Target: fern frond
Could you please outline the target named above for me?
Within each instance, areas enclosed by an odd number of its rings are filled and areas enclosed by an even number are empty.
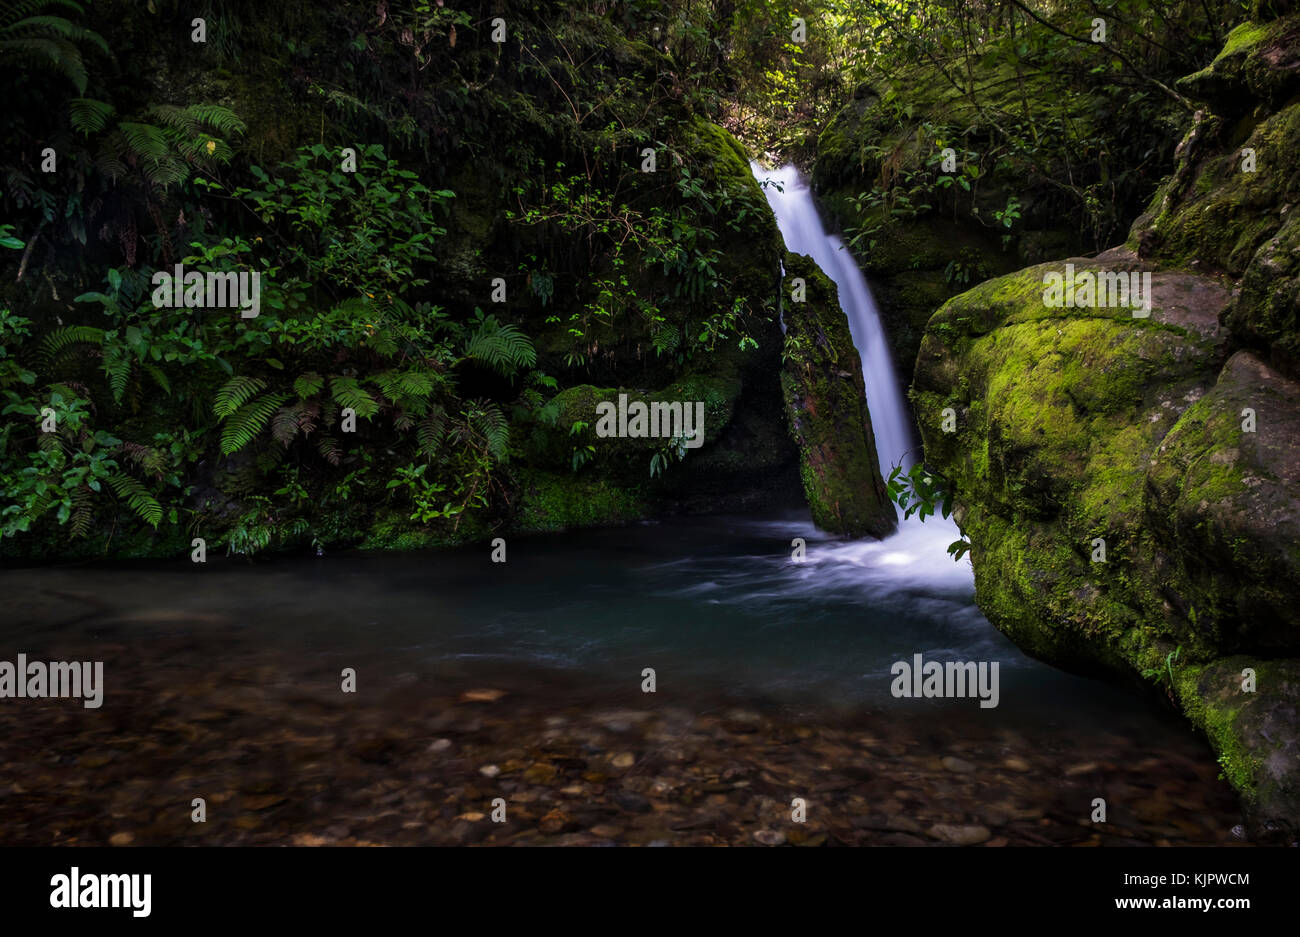
[[[440,407],[435,407],[434,411],[422,420],[417,430],[417,437],[421,451],[430,457],[435,457],[438,453],[438,447],[443,437],[446,426],[446,418],[444,410]]]
[[[299,430],[299,419],[297,409],[292,406],[285,406],[277,410],[272,418],[271,431],[273,439],[284,447],[288,447],[296,436]]]
[[[86,325],[72,325],[58,328],[48,334],[42,343],[42,354],[51,362],[74,344],[89,344],[102,346],[105,333],[103,329]]]
[[[131,372],[131,359],[125,354],[118,352],[106,357],[104,361],[104,370],[109,382],[115,404],[121,404],[128,384]]]
[[[300,397],[305,399],[311,397],[320,392],[324,385],[324,379],[318,374],[314,372],[307,372],[294,380],[294,390]]]
[[[331,388],[332,398],[342,407],[351,407],[359,418],[368,418],[379,412],[379,404],[363,389],[359,385],[355,378],[335,376],[331,378]]]
[[[476,330],[465,342],[463,352],[465,357],[481,361],[503,376],[510,376],[521,368],[530,368],[536,365],[536,353],[530,338],[512,324],[503,325],[490,315],[480,321]]]
[[[341,463],[342,451],[339,447],[337,441],[333,437],[327,436],[323,436],[318,442],[317,448],[323,458],[332,465],[337,466]]]
[[[166,460],[161,451],[154,447],[128,441],[122,443],[122,452],[146,472],[160,478],[167,466]]]
[[[242,134],[246,131],[246,125],[234,112],[224,106],[205,104],[195,104],[183,108],[172,105],[156,105],[148,112],[167,126],[175,129],[191,137],[198,137],[210,129],[223,136]]]
[[[236,376],[229,379],[217,392],[213,406],[213,413],[220,418],[228,417],[257,393],[266,388],[266,383],[262,379],[248,376]]]
[[[18,35],[13,38],[0,39],[0,60],[10,65],[27,64],[37,68],[44,68],[61,74],[75,86],[79,95],[84,94],[88,81],[88,75],[79,50],[70,42],[65,39],[53,39],[40,36]]]
[[[166,136],[161,129],[153,125],[131,122],[119,122],[118,127],[129,152],[140,158],[162,161],[170,156],[170,147]]]
[[[131,509],[145,522],[156,528],[161,521],[163,513],[161,505],[144,487],[139,481],[127,475],[116,473],[108,477],[109,484],[118,497],[126,501]]]
[[[481,404],[468,412],[469,423],[485,440],[489,451],[499,461],[503,461],[507,458],[509,441],[509,427],[505,416],[495,404]]]
[[[70,538],[75,539],[84,538],[89,532],[93,518],[91,490],[86,486],[81,484],[73,494],[73,511],[70,521]]]
[[[102,101],[86,98],[74,98],[69,101],[69,118],[73,129],[84,134],[89,134],[103,129],[114,111],[113,105]]]
[[[169,380],[163,371],[154,364],[147,363],[143,365],[144,369],[154,380],[164,392],[167,396],[171,396],[171,386]]]
[[[248,444],[266,425],[273,413],[289,399],[290,395],[281,393],[273,393],[246,403],[228,417],[224,425],[221,440],[221,450],[224,455],[229,455],[238,451]]]

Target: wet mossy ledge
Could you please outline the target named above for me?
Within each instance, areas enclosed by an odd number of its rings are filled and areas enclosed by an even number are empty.
[[[885,537],[897,528],[897,516],[882,479],[867,402],[860,358],[852,339],[846,315],[839,305],[837,288],[809,256],[786,253],[784,287],[785,359],[780,375],[790,433],[799,448],[802,484],[815,523],[822,529],[844,535]]]
[[[1143,683],[1171,701],[1211,742],[1228,781],[1241,793],[1254,838],[1292,843],[1300,836],[1300,393],[1295,350],[1300,347],[1295,300],[1300,275],[1293,209],[1300,197],[1300,165],[1296,161],[1300,57],[1294,54],[1300,15],[1236,30],[1213,65],[1179,85],[1211,98],[1178,150],[1178,165],[1122,246],[1090,258],[1061,259],[988,281],[946,302],[929,321],[920,347],[911,394],[930,466],[948,480],[955,495],[955,517],[971,543],[978,603],[991,622],[1029,653],[1062,668]],[[1067,261],[1082,272],[1150,272],[1153,294],[1149,318],[1123,307],[1052,308],[1045,303],[1045,274],[1063,272]],[[1243,167],[1242,147],[1255,149],[1254,171]],[[957,417],[955,431],[944,432],[944,414]]]

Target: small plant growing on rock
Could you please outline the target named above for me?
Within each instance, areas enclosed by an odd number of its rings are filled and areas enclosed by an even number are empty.
[[[894,466],[887,481],[888,497],[904,510],[905,520],[915,513],[923,520],[938,511],[944,519],[950,517],[952,506],[951,485],[946,479],[928,470],[924,464],[918,461],[905,474],[901,464]],[[947,552],[958,562],[971,548],[970,542],[963,538],[948,545]]]

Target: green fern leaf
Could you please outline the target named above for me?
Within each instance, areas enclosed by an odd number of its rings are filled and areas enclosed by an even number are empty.
[[[228,417],[223,427],[221,442],[222,453],[229,456],[246,446],[264,428],[274,412],[289,399],[290,395],[281,393],[274,393],[253,400],[245,404]]]
[[[298,377],[294,382],[294,390],[303,399],[311,397],[320,392],[324,385],[324,379],[315,372],[308,372]]]
[[[74,325],[58,328],[47,335],[42,344],[42,354],[51,362],[73,345],[82,344],[103,345],[105,331],[103,329],[84,325]]]
[[[256,394],[266,388],[266,383],[259,378],[244,376],[235,376],[228,380],[217,392],[213,406],[214,415],[225,419]]]
[[[156,528],[162,519],[163,513],[161,505],[144,487],[139,481],[127,475],[116,473],[108,477],[109,484],[118,497],[126,500],[131,509],[145,522]]]
[[[331,377],[331,390],[333,399],[342,407],[351,407],[359,418],[368,418],[376,414],[379,410],[379,404],[363,389],[358,384],[356,378],[342,377]]]
[[[441,407],[437,407],[421,421],[417,430],[417,434],[420,450],[430,457],[435,457],[438,453],[438,448],[444,434],[446,426],[446,420],[445,413]]]
[[[107,124],[109,118],[115,110],[110,103],[87,98],[74,98],[69,101],[69,117],[73,129],[84,134],[88,134],[102,130]]]
[[[463,352],[465,357],[481,361],[504,376],[510,376],[521,368],[530,368],[536,365],[536,352],[530,339],[514,325],[503,325],[490,315],[480,320],[476,330],[465,342]]]

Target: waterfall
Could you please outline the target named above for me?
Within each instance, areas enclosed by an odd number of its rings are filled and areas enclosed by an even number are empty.
[[[776,185],[765,185],[765,192],[789,251],[811,256],[822,270],[838,287],[840,303],[847,317],[852,337],[861,359],[868,406],[882,474],[887,478],[893,466],[902,464],[906,470],[913,464],[915,444],[910,416],[894,366],[874,299],[858,265],[839,237],[828,233],[814,203],[807,181],[795,167],[788,165],[770,173],[757,163],[750,164],[758,181],[769,179],[782,185],[783,191],[778,191]]]
[[[751,168],[759,182],[769,179],[782,184],[783,192],[772,185],[763,187],[788,250],[812,256],[820,268],[836,283],[842,308],[848,318],[851,334],[861,359],[868,406],[882,472],[886,479],[895,464],[910,468],[920,448],[915,441],[910,413],[905,403],[874,298],[858,265],[839,237],[828,233],[814,203],[807,181],[795,167],[787,165],[771,173],[752,161]],[[954,521],[935,515],[923,522],[916,516],[903,521],[901,509],[899,532],[884,541],[861,541],[840,546],[836,552],[840,560],[884,568],[893,567],[892,576],[902,575],[902,567],[912,567],[927,581],[968,587],[973,574],[968,555],[955,564],[945,558],[946,545],[961,536]]]

